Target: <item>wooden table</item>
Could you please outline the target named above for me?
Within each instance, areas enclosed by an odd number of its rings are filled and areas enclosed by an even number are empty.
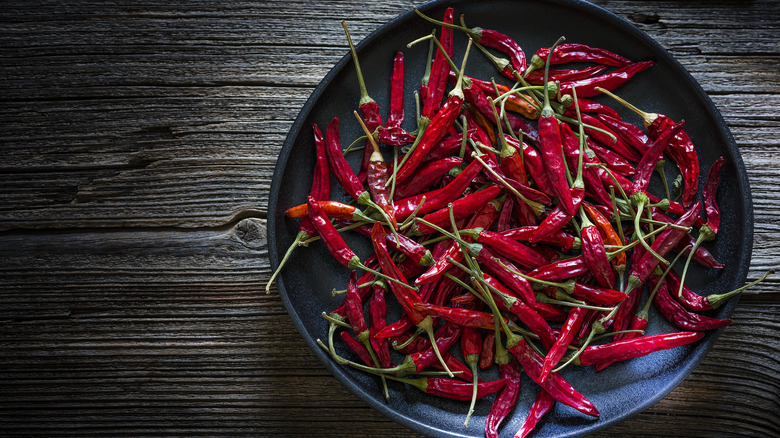
[[[266,242],[267,199],[276,158],[293,120],[315,86],[347,50],[339,20],[347,19],[356,42],[418,1],[364,1],[138,2],[132,5],[85,1],[68,6],[52,2],[7,0],[0,13],[0,403],[0,435],[120,436],[124,435],[409,436],[411,432],[375,412],[340,385],[304,345],[276,294],[262,292],[270,276]],[[755,241],[748,281],[778,265],[780,149],[780,45],[780,4],[771,0],[711,2],[599,0],[595,3],[633,22],[669,50],[699,81],[723,114],[741,150],[750,179],[755,208]],[[776,276],[743,294],[733,320],[707,358],[684,383],[651,409],[605,431],[598,436],[764,436],[780,434],[780,279]]]

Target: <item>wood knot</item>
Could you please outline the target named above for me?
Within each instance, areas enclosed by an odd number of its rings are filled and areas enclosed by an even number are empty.
[[[250,248],[255,248],[267,246],[267,229],[264,221],[256,218],[245,218],[236,224],[233,230],[234,235],[238,241]]]
[[[628,15],[628,18],[633,22],[641,24],[655,24],[659,22],[660,18],[658,14],[653,12],[637,12]]]

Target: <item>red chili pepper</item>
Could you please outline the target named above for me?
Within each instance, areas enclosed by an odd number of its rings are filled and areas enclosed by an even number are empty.
[[[496,119],[493,112],[493,108],[485,94],[480,87],[473,84],[464,85],[462,89],[465,99],[473,109],[475,109],[487,119],[496,124],[506,125],[501,121]],[[506,120],[509,124],[509,128],[516,133],[521,132],[532,141],[536,142],[539,140],[538,135],[538,130],[521,118],[509,113],[505,113]]]
[[[642,159],[642,154],[638,151],[622,140],[622,137],[615,133],[606,125],[597,118],[588,114],[581,113],[580,118],[585,125],[585,131],[594,141],[603,145],[627,159],[631,161],[637,162]],[[606,133],[590,128],[589,126],[599,128],[613,135],[615,140]],[[570,110],[565,114],[570,117],[576,118],[576,114]],[[579,97],[579,87],[577,91]]]
[[[623,177],[629,177],[635,174],[636,170],[634,166],[624,157],[620,154],[599,143],[588,138],[586,142],[589,149],[597,159],[596,161],[604,164],[614,173]]]
[[[550,69],[549,74],[549,80],[553,82],[569,82],[594,77],[599,75],[606,71],[607,66],[603,65],[597,65],[578,69],[560,70]],[[535,70],[528,73],[525,77],[526,83],[533,85],[543,85],[544,81],[543,71],[539,70]]]
[[[588,272],[587,267],[582,256],[580,255],[572,258],[559,260],[538,268],[530,272],[528,276],[541,280],[555,282],[563,281],[580,276]]]
[[[669,322],[676,327],[684,330],[695,331],[703,331],[712,330],[730,325],[733,321],[729,319],[718,319],[691,312],[687,310],[673,298],[668,289],[665,279],[662,279],[653,300],[654,305],[661,315]],[[655,287],[658,279],[651,275],[649,284]]]
[[[493,403],[485,421],[485,425],[484,429],[486,438],[498,438],[498,427],[514,408],[518,399],[521,387],[521,380],[522,370],[514,360],[507,363],[499,365],[499,375],[506,380],[506,384],[500,391]]]
[[[463,327],[456,324],[444,323],[436,332],[434,336],[436,348],[434,348],[434,344],[428,342],[425,349],[409,355],[405,361],[405,363],[411,362],[413,365],[408,372],[419,373],[437,363],[438,357],[437,351],[449,351],[452,346],[457,343],[462,333]],[[439,362],[443,362],[443,357]]]
[[[312,197],[308,197],[308,213],[310,219],[322,241],[333,256],[338,262],[347,267],[351,267],[357,260],[359,263],[359,258],[347,245],[342,237],[335,228],[317,202]]]
[[[414,379],[395,379],[414,386],[426,393],[454,400],[470,400],[472,395],[472,383],[447,378],[435,377],[422,377]],[[486,382],[483,381],[478,383],[477,399],[483,398],[494,393],[499,390],[505,385],[506,381],[503,379],[499,380]]]
[[[491,313],[461,308],[445,306],[438,306],[428,303],[418,302],[414,304],[414,308],[421,313],[434,317],[438,317],[451,323],[466,327],[481,328],[491,330],[495,328],[495,315]]]
[[[580,99],[578,95],[577,105],[581,113],[594,113],[600,120],[603,115],[619,118],[618,112],[611,107],[592,100],[584,99]],[[569,112],[574,112],[576,115],[576,111],[573,100],[572,103],[568,108]]]
[[[566,232],[558,230],[558,232],[554,233],[541,242],[549,245],[553,245],[559,248],[563,251],[569,251],[574,247],[577,240],[574,236]],[[524,226],[520,227],[508,229],[501,232],[504,237],[515,240],[520,240],[529,241],[532,234],[539,227],[533,226]]]
[[[455,375],[455,377],[464,381],[473,383],[473,376],[471,369],[449,352],[442,353],[442,355],[447,366]],[[442,371],[445,369],[438,363],[433,363],[432,368]]]
[[[579,307],[575,307],[570,310],[567,319],[561,328],[561,332],[553,345],[549,350],[545,357],[543,365],[539,373],[538,381],[544,382],[548,377],[553,368],[560,360],[566,352],[567,348],[577,333],[587,313],[587,309]]]
[[[550,374],[548,379],[543,381],[539,379],[543,363],[543,359],[527,344],[525,340],[521,340],[518,344],[508,349],[508,350],[517,360],[523,369],[534,382],[541,386],[543,390],[558,401],[579,411],[588,415],[598,417],[599,413],[595,406],[583,395],[575,390],[572,386],[557,373]]]
[[[694,253],[693,260],[705,267],[721,269],[725,266],[715,259],[713,255],[702,246],[699,246]],[[683,255],[687,257],[695,243],[696,239],[689,234],[686,234],[675,247],[674,251],[683,253]],[[669,223],[673,223],[675,221],[657,209],[653,209],[653,219]],[[703,222],[699,222],[701,218],[697,217],[694,223],[694,226],[702,226]]]
[[[386,238],[388,245],[411,259],[417,264],[424,266],[429,266],[433,264],[433,258],[430,251],[423,245],[417,242],[411,238],[402,234],[386,233]]]
[[[475,236],[477,242],[489,246],[493,252],[511,260],[528,269],[534,269],[544,265],[548,264],[548,260],[541,254],[529,247],[499,233],[487,230],[480,230]]]
[[[398,51],[393,60],[393,66],[390,81],[390,95],[389,112],[387,120],[385,124],[385,129],[400,128],[404,119],[404,57],[403,52]]]
[[[550,105],[547,90],[547,84],[545,84],[544,105],[538,121],[539,143],[540,153],[544,159],[543,164],[554,195],[558,197],[562,210],[571,217],[577,212],[573,201],[566,175],[566,166],[562,150],[562,142],[559,122]]]
[[[448,75],[450,71],[450,66],[444,54],[437,49],[433,62],[428,84],[428,94],[424,101],[421,117],[431,120],[440,109],[445,90]],[[444,14],[439,42],[445,50],[447,56],[452,58],[454,51],[454,42],[453,31],[447,24],[452,24],[454,12],[452,8],[447,8]]]
[[[638,164],[635,176],[634,176],[632,192],[645,192],[649,184],[650,178],[654,172],[656,163],[671,139],[682,130],[685,121],[681,121],[677,124],[670,126],[654,140],[651,146]]]
[[[609,90],[613,90],[626,83],[634,76],[638,73],[654,65],[655,61],[644,61],[630,64],[612,72],[595,77],[561,84],[560,93],[563,95],[572,93],[572,88],[576,88],[578,97],[592,97],[597,96],[601,93],[595,89],[600,88]]]
[[[702,197],[704,201],[707,223],[710,229],[714,234],[718,233],[720,222],[720,212],[716,200],[716,195],[718,187],[720,183],[720,171],[725,161],[724,157],[719,157],[713,164],[708,173],[706,182],[703,190]]]
[[[554,192],[550,181],[544,169],[543,160],[539,152],[530,145],[524,142],[521,144],[518,142],[512,143],[513,139],[507,138],[508,142],[517,148],[519,146],[518,150],[522,149],[523,153],[524,163],[526,168],[527,174],[530,178],[542,192],[549,194],[553,194]]]
[[[497,221],[496,230],[502,233],[512,228],[515,213],[514,209],[515,201],[513,197],[507,197],[502,204],[501,210]]]
[[[594,207],[590,204],[582,202],[583,209],[584,209],[599,231],[605,244],[616,246],[621,246],[623,243],[617,233],[612,226],[611,222]],[[619,252],[612,258],[611,262],[618,272],[622,272],[625,268],[627,258],[624,252]]]
[[[442,188],[404,199],[399,200],[394,202],[396,209],[395,214],[396,220],[404,220],[415,211],[422,201],[423,196],[425,201],[418,211],[418,215],[422,215],[442,208],[446,207],[448,203],[453,201],[462,195],[467,188],[481,171],[482,165],[478,162],[474,161],[464,168],[452,181]]]
[[[479,363],[480,370],[485,370],[490,368],[494,364],[495,344],[495,331],[488,331],[483,338],[482,346]]]
[[[544,415],[551,411],[555,403],[555,399],[549,395],[546,391],[540,390],[537,395],[522,426],[514,436],[518,438],[525,438],[532,432]]]
[[[692,141],[685,132],[681,131],[675,135],[666,148],[665,153],[676,163],[684,182],[682,201],[682,206],[689,206],[693,201],[698,189],[699,169],[698,156]],[[622,104],[642,118],[644,126],[651,139],[655,139],[670,127],[676,123],[665,115],[643,111],[607,90],[598,89],[596,90],[608,95]]]
[[[627,289],[630,291],[640,286],[648,277],[654,268],[659,264],[659,260],[651,253],[646,253],[642,257],[632,268],[628,280]],[[662,257],[674,248],[677,244],[687,233],[683,230],[675,228],[669,228],[661,233],[656,239],[651,246],[652,250]],[[697,201],[692,208],[676,221],[675,225],[686,227],[690,227],[698,213],[701,204]]]
[[[553,54],[550,58],[550,64],[555,65],[578,62],[593,62],[608,66],[621,67],[631,64],[632,61],[611,51],[578,43],[567,43],[559,45],[553,49]],[[544,47],[538,50],[533,57],[529,67],[533,69],[542,68],[550,53],[550,48]]]
[[[394,198],[401,199],[416,195],[437,182],[452,169],[462,164],[463,160],[455,155],[437,160],[431,161],[419,167],[414,178],[406,180],[403,184],[400,184],[395,187]]]
[[[559,203],[545,218],[529,238],[529,242],[534,243],[538,243],[547,239],[551,236],[559,232],[564,226],[570,222],[573,216]],[[584,196],[584,191],[577,189],[569,189],[571,194],[570,197],[572,203],[572,207],[579,208]]]
[[[505,310],[517,316],[523,324],[527,326],[530,331],[539,336],[540,340],[545,348],[549,348],[555,343],[555,337],[552,330],[543,317],[532,308],[521,300],[513,296],[507,288],[494,278],[485,273],[483,277],[486,283],[494,288],[490,291],[499,298],[498,304],[500,309],[502,303]]]
[[[452,211],[455,219],[461,219],[470,216],[478,208],[488,203],[500,194],[501,188],[495,185],[492,185],[484,189],[463,197],[452,202]],[[441,227],[447,227],[450,223],[450,213],[449,208],[443,208],[427,214],[423,218],[425,221]],[[419,223],[417,226],[420,233],[425,234],[435,233],[435,230],[424,223]]]
[[[371,345],[379,360],[380,366],[387,368],[390,367],[391,359],[389,348],[389,344],[386,339],[377,337],[376,334],[386,326],[387,307],[385,297],[386,290],[384,284],[375,284],[372,288],[372,293],[369,302],[369,307],[370,329],[369,327]]]
[[[562,322],[566,320],[567,314],[557,306],[547,303],[536,301],[533,307],[535,311],[543,317],[546,321],[553,322]]]
[[[358,292],[356,271],[353,270],[350,275],[345,296],[345,300],[347,316],[355,334],[360,341],[365,343],[368,339],[369,333],[368,327],[363,312],[363,302]]]
[[[617,113],[611,114],[599,113],[596,117],[615,134],[618,136],[633,149],[643,154],[650,148],[652,141],[643,129],[633,124],[621,119]]]
[[[342,187],[352,197],[360,202],[365,202],[371,195],[364,189],[362,184],[349,165],[343,155],[341,150],[339,132],[339,124],[337,118],[333,118],[327,128],[325,136],[326,150],[331,173]]]
[[[586,265],[596,281],[601,287],[608,288],[614,287],[615,279],[609,259],[608,259],[603,240],[597,227],[583,214],[582,219],[581,237],[582,241],[582,254]]]
[[[360,95],[359,106],[362,114],[362,118],[365,123],[370,136],[378,128],[382,126],[382,120],[377,103],[368,95],[364,80],[355,48],[350,35],[345,21],[341,21],[344,29],[353,59],[360,89]],[[371,156],[371,150],[366,142],[363,158],[357,177],[360,182],[365,181]]]
[[[653,352],[674,348],[698,341],[704,336],[704,332],[676,332],[663,334],[653,335],[622,340],[600,345],[592,345],[585,348],[581,353],[578,358],[580,365],[587,366],[605,362],[614,362],[626,360],[644,356]]]
[[[623,293],[614,289],[599,287],[579,282],[574,282],[574,286],[570,293],[572,296],[593,304],[612,305],[625,300],[628,296]]]
[[[339,333],[342,340],[347,346],[350,350],[354,352],[365,364],[369,366],[374,366],[374,362],[365,346],[360,342],[351,336],[349,333],[343,331]]]
[[[509,289],[515,292],[515,295],[528,305],[533,306],[535,302],[535,295],[529,282],[524,278],[511,272],[510,270],[520,271],[512,262],[501,257],[483,246],[476,259],[483,265],[486,270],[497,278],[500,282],[509,287]]]

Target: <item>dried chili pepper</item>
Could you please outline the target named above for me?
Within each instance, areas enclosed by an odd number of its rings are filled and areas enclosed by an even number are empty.
[[[468,195],[456,200],[451,203],[456,220],[470,216],[477,208],[488,203],[500,194],[502,188],[492,185],[484,189]],[[449,225],[449,208],[442,208],[426,215],[422,218],[425,222],[420,223],[417,225],[419,233],[426,234],[436,232],[426,223],[430,223],[440,226],[445,226]]]
[[[555,246],[562,251],[568,251],[576,247],[579,248],[580,242],[576,237],[564,231],[559,231],[548,236],[543,240],[539,242]],[[529,241],[531,237],[538,227],[534,226],[521,226],[523,227],[512,228],[501,231],[500,234],[507,238],[515,240],[522,240]]]
[[[683,129],[684,121],[678,123],[667,127],[659,136],[655,138],[652,144],[637,165],[636,172],[634,176],[632,192],[645,192],[649,183],[650,179],[655,169],[655,164],[673,137]]]
[[[598,229],[587,217],[583,211],[582,218],[582,223],[580,232],[582,241],[582,255],[586,265],[596,281],[601,287],[608,288],[614,287],[615,281],[610,262],[607,256],[602,237]]]
[[[614,114],[600,113],[596,117],[615,134],[619,137],[633,149],[643,154],[648,150],[652,142],[647,133],[642,128],[621,119],[617,113]]]
[[[581,255],[567,259],[558,260],[529,272],[528,276],[538,279],[548,281],[563,281],[580,276],[588,272],[587,267],[582,256]]]
[[[454,400],[470,400],[472,392],[470,383],[452,379],[439,377],[422,377],[413,379],[399,378],[392,377],[392,379],[411,385],[426,393]],[[506,381],[502,379],[488,382],[481,381],[478,384],[477,398],[483,398],[494,393],[499,390],[505,385]]]
[[[580,307],[575,307],[570,310],[567,319],[561,328],[561,332],[554,344],[549,350],[545,358],[539,374],[538,380],[543,383],[548,377],[552,369],[556,365],[566,352],[567,348],[573,339],[582,324],[588,310]]]
[[[374,364],[369,352],[363,344],[351,336],[349,333],[343,331],[339,333],[342,340],[347,346],[352,351],[368,366],[373,366]]]
[[[558,70],[560,69],[550,69],[549,74],[549,80],[555,82],[569,82],[597,76],[603,73],[607,68],[607,66],[601,65],[596,65],[578,69]],[[527,83],[533,85],[543,85],[544,79],[544,72],[537,69],[528,73],[524,78]],[[539,67],[539,68],[543,67],[543,64]]]
[[[704,337],[704,332],[675,332],[622,340],[600,345],[592,345],[585,348],[580,354],[577,360],[581,366],[587,366],[605,362],[616,362],[644,356],[653,352],[674,348],[695,342]]]
[[[632,77],[654,65],[655,61],[644,61],[627,65],[615,71],[591,78],[574,81],[561,84],[560,91],[561,95],[571,94],[572,88],[576,88],[579,96],[584,97],[592,97],[597,96],[601,93],[595,89],[600,88],[609,90],[613,90],[629,81]]]
[[[371,345],[377,356],[380,366],[389,368],[391,360],[389,349],[389,345],[386,339],[377,337],[376,334],[386,326],[387,307],[385,297],[386,288],[384,284],[379,283],[372,286],[372,292],[369,301],[369,310],[370,326],[369,328]]]
[[[577,391],[558,373],[551,373],[548,378],[543,381],[539,379],[544,359],[540,356],[529,346],[524,339],[519,342],[508,350],[517,360],[523,369],[534,382],[541,386],[543,390],[558,401],[579,411],[588,415],[598,417],[599,413],[596,407],[583,395]]]
[[[420,166],[416,172],[415,177],[407,180],[395,187],[394,197],[400,199],[416,195],[438,181],[452,169],[461,165],[464,161],[460,157],[454,156],[443,158],[442,159],[434,160]]]
[[[325,213],[316,201],[310,195],[308,198],[308,215],[322,241],[333,256],[340,264],[350,268],[356,267],[355,264],[359,262],[359,257],[349,248],[344,240],[327,217]],[[378,226],[382,226],[377,223]]]
[[[498,438],[498,427],[514,408],[518,399],[521,387],[521,380],[522,370],[515,361],[511,361],[499,365],[499,374],[502,379],[506,379],[506,383],[495,399],[486,418],[484,430],[486,438]]]
[[[582,206],[585,211],[598,229],[605,244],[616,246],[622,246],[623,243],[617,233],[612,226],[610,221],[595,208],[590,204],[583,202]],[[620,274],[624,271],[626,264],[627,258],[624,252],[620,252],[615,255],[611,262],[615,268]]]
[[[690,206],[698,189],[698,181],[700,169],[698,157],[693,143],[690,138],[685,132],[681,131],[675,135],[666,148],[665,152],[676,164],[683,178],[684,184],[682,200],[683,206]],[[598,88],[597,91],[608,95],[622,104],[642,118],[644,126],[650,137],[654,139],[661,135],[669,126],[675,123],[672,119],[662,114],[646,112],[641,110],[608,90]]]
[[[363,212],[354,206],[336,201],[328,200],[322,201],[315,201],[322,209],[327,216],[333,218],[345,219],[353,221],[375,222]],[[284,211],[285,216],[292,218],[305,218],[308,214],[308,204],[304,203],[290,208]]]
[[[378,105],[368,94],[356,51],[345,21],[341,21],[342,25],[344,29],[350,49],[355,66],[360,92],[359,108],[360,108],[364,122],[368,129],[368,136],[371,137],[376,129],[382,126],[382,120]],[[358,180],[362,182],[366,180],[367,173],[372,150],[365,145],[363,157],[359,171],[357,175]]]
[[[691,312],[687,310],[673,298],[668,289],[666,280],[655,278],[651,274],[650,279],[650,284],[653,285],[659,281],[659,287],[657,292],[654,297],[653,302],[656,308],[663,317],[674,326],[681,329],[691,331],[703,331],[712,330],[730,325],[733,322],[729,319],[718,319]]]
[[[544,47],[537,50],[530,62],[526,76],[532,71],[544,67],[545,61],[549,60],[550,64],[555,65],[579,62],[593,62],[608,66],[623,67],[632,63],[632,61],[613,52],[600,48],[594,47],[579,43],[565,43],[553,47],[551,58],[550,55],[550,48]]]
[[[641,151],[638,151],[622,140],[622,138],[611,130],[610,127],[601,122],[599,118],[584,113],[579,115],[585,125],[585,132],[595,141],[604,145],[613,151],[617,152],[621,156],[631,161],[637,162],[641,160],[642,156]],[[564,114],[570,117],[575,117],[571,110]],[[577,92],[579,97],[580,90],[578,87]]]
[[[514,436],[518,438],[524,438],[530,434],[538,424],[541,419],[550,411],[551,411],[555,404],[555,399],[542,389],[540,389],[532,405],[522,426]]]
[[[370,199],[370,195],[363,187],[362,183],[348,164],[341,151],[339,128],[339,119],[334,117],[328,125],[325,135],[325,143],[327,156],[331,173],[344,190],[354,199],[361,203],[365,203]]]

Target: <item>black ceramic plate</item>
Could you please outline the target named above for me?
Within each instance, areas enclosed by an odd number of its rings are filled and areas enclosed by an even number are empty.
[[[719,199],[724,214],[719,237],[709,248],[727,267],[722,270],[693,269],[687,282],[702,294],[726,292],[744,284],[752,248],[752,214],[751,197],[741,157],[720,114],[694,79],[661,46],[626,21],[594,5],[580,1],[452,0],[429,3],[419,8],[430,16],[441,17],[446,6],[453,6],[456,16],[465,14],[467,24],[495,29],[514,37],[530,56],[540,47],[550,45],[563,34],[569,42],[579,42],[606,48],[635,60],[655,60],[658,64],[618,90],[620,94],[644,109],[686,120],[686,130],[697,146],[703,178],[716,157],[725,156]],[[384,401],[377,379],[335,364],[314,342],[327,336],[327,324],[319,314],[334,309],[342,299],[331,297],[331,290],[345,288],[349,271],[332,260],[320,243],[295,252],[277,282],[283,302],[300,334],[333,375],[365,402],[392,419],[415,431],[432,436],[483,436],[482,427],[492,399],[481,400],[467,430],[462,425],[468,404],[440,399],[391,382],[390,401]],[[562,375],[597,406],[602,416],[596,420],[560,404],[539,424],[534,436],[575,436],[594,432],[642,411],[670,392],[695,368],[715,342],[719,332],[713,332],[699,343],[614,365],[599,373],[590,368],[568,367]],[[311,186],[314,157],[312,122],[324,129],[332,117],[340,118],[342,139],[347,143],[361,134],[351,111],[356,109],[359,96],[352,60],[347,53],[312,94],[298,116],[281,151],[272,184],[269,205],[269,255],[274,268],[297,233],[298,222],[283,217],[285,208],[304,202]],[[391,59],[398,50],[406,54],[406,92],[417,86],[422,75],[427,43],[408,49],[405,44],[429,33],[433,27],[409,11],[375,31],[357,46],[368,89],[386,116]],[[501,436],[511,436],[521,425],[538,389],[526,378],[516,409],[503,424]],[[469,75],[486,78],[499,76],[477,51],[473,51],[466,69]],[[371,246],[362,236],[348,237],[348,242],[364,260]],[[648,331],[653,334],[673,330],[658,314],[651,314]],[[733,299],[713,316],[724,317],[730,315],[737,301]],[[456,32],[456,54],[462,55],[466,39]],[[407,115],[414,114],[411,94],[406,101]],[[640,124],[638,117],[621,110],[623,117]],[[413,130],[413,116],[407,116],[406,129]],[[361,154],[352,154],[354,168]],[[334,188],[334,196],[341,197],[340,191]]]

